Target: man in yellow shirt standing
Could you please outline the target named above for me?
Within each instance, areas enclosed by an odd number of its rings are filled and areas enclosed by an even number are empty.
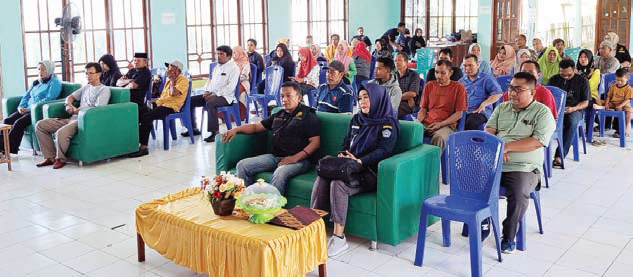
[[[147,147],[152,126],[153,120],[163,119],[168,115],[174,113],[179,112],[185,102],[189,87],[189,82],[188,78],[182,75],[183,63],[177,60],[172,62],[164,64],[168,67],[166,74],[167,80],[161,95],[159,99],[148,102],[148,106],[151,105],[151,109],[144,114],[141,119],[141,123],[139,127],[139,138],[140,146],[138,151],[130,154],[127,156],[134,158],[150,154]]]

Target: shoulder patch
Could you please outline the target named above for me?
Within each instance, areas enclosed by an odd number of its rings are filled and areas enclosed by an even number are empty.
[[[383,139],[384,138],[389,138],[391,135],[391,130],[389,129],[384,129],[382,132]]]
[[[392,129],[392,126],[390,125],[385,125],[384,124],[383,129]]]

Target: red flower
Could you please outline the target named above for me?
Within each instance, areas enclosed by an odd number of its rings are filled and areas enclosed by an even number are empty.
[[[217,191],[213,193],[212,196],[213,198],[217,199],[221,199],[222,197],[222,193],[218,191]]]

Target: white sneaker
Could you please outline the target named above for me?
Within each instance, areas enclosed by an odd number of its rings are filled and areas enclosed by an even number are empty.
[[[328,245],[328,256],[331,257],[339,255],[347,249],[348,249],[348,245],[345,237],[341,238],[338,237],[334,235],[330,238],[330,241]]]

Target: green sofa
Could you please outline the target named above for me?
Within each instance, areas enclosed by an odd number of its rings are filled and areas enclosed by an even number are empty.
[[[137,151],[139,146],[138,127],[138,107],[136,103],[130,102],[130,94],[129,89],[110,87],[111,93],[111,97],[108,105],[90,109],[79,113],[78,131],[77,135],[73,138],[69,147],[68,154],[69,159],[78,160],[81,166],[84,162],[89,163],[110,158]],[[64,102],[44,104],[43,113],[45,118],[68,118],[70,115],[65,112]]]
[[[401,121],[401,129],[393,156],[380,162],[378,172],[378,187],[376,192],[358,194],[350,198],[348,214],[345,232],[374,241],[395,245],[414,234],[418,231],[420,211],[423,200],[439,193],[439,181],[440,149],[434,146],[422,144],[423,125],[407,121]],[[217,137],[216,142],[216,175],[223,171],[234,171],[237,162],[245,158],[270,152],[270,132],[251,135],[238,135],[231,143],[224,143]],[[317,112],[321,127],[321,146],[318,155],[336,155],[341,145],[352,117],[351,115]],[[309,207],[312,188],[317,175],[315,170],[291,179],[286,189],[287,207],[299,205]],[[272,172],[259,173],[256,177],[270,180]],[[433,223],[434,218],[429,220],[428,224]]]
[[[62,89],[59,100],[46,101],[36,104],[30,106],[31,111],[32,125],[28,126],[25,130],[21,145],[21,147],[28,147],[33,149],[34,154],[40,150],[39,144],[34,131],[34,127],[37,122],[43,118],[42,109],[45,104],[62,101],[68,96],[81,87],[79,84],[64,82],[62,82]],[[3,99],[3,109],[5,118],[17,111],[18,106],[23,96],[16,96]]]

